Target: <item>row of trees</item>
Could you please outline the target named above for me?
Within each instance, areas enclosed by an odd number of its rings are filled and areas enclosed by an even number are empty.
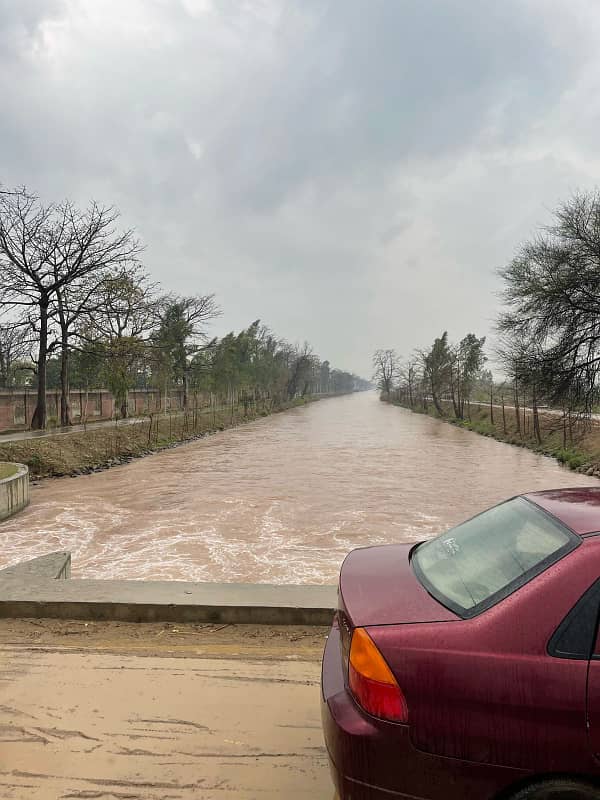
[[[492,418],[494,393],[502,401],[503,417],[505,392],[514,410],[517,433],[523,435],[521,413],[526,407],[531,409],[532,433],[540,444],[542,440],[538,411],[541,406],[550,406],[563,412],[557,419],[572,442],[574,428],[585,432],[593,412],[600,404],[600,192],[579,193],[557,207],[552,222],[521,247],[510,263],[498,272],[504,283],[502,294],[504,307],[496,326],[498,344],[493,355],[504,378],[494,384],[491,373],[484,369],[485,357],[483,350],[485,340],[470,334],[455,346],[449,345],[446,332],[432,346],[403,363],[393,350],[379,350],[374,355],[375,377],[382,392],[391,396],[393,392],[410,406],[431,400],[440,416],[446,412],[441,400],[451,398],[454,415],[461,419],[474,387],[488,386]]]
[[[73,384],[84,390],[105,386],[115,395],[122,417],[127,415],[127,393],[134,387],[157,387],[166,395],[173,386],[182,389],[184,408],[189,402],[189,391],[210,393],[223,402],[278,402],[315,392],[341,392],[364,388],[368,385],[355,375],[330,368],[328,361],[321,362],[308,344],[299,347],[279,339],[257,321],[244,331],[217,339],[207,337],[208,324],[221,313],[213,294],[182,296],[166,292],[150,280],[141,262],[142,248],[133,230],[121,228],[117,210],[93,203],[83,212],[70,202],[46,205],[24,188],[0,193],[0,386],[11,388],[20,385],[35,386],[37,397],[32,428],[47,427],[46,390],[54,385],[60,387],[60,424],[71,425],[70,389]]]
[[[487,359],[484,353],[485,337],[479,338],[470,332],[458,344],[451,344],[445,331],[429,348],[417,351],[407,360],[403,362],[394,349],[377,350],[373,356],[374,378],[380,390],[387,398],[399,400],[412,408],[419,406],[426,409],[430,400],[441,417],[446,415],[445,401],[451,401],[454,416],[462,420],[474,389],[492,381],[491,373],[483,368]]]

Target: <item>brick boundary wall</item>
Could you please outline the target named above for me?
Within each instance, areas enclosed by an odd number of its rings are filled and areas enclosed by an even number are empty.
[[[30,427],[36,404],[36,389],[20,389],[0,389],[0,432],[26,430]],[[85,390],[73,389],[70,393],[71,415],[74,423],[108,420],[116,416],[115,402],[111,393],[104,389]],[[156,389],[134,389],[128,393],[128,416],[138,416],[158,411],[164,406],[164,396]],[[50,390],[46,393],[47,405],[48,427],[56,427],[60,419],[60,390]],[[180,389],[169,392],[166,406],[171,409],[178,409],[182,407],[183,393]],[[193,404],[193,394],[191,400]]]

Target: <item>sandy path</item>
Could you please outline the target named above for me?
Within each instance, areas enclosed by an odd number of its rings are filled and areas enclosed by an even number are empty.
[[[122,800],[193,800],[304,798],[331,800],[332,796],[319,718],[319,659],[325,633],[321,629],[154,625],[133,625],[4,620],[0,624],[0,796],[6,800]]]

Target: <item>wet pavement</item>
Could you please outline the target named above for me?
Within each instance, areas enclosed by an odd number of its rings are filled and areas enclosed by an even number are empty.
[[[1,621],[0,626],[0,743],[0,796],[5,800],[57,800],[116,797],[132,800],[253,800],[258,797],[265,800],[331,800],[333,796],[320,726],[319,660],[324,632],[299,628],[273,629],[194,626],[92,624],[72,623],[49,621]]]

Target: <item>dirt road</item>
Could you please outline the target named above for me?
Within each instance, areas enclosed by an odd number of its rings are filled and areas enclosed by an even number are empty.
[[[321,734],[319,714],[319,661],[326,632],[322,629],[157,625],[1,620],[0,625],[0,796],[5,800],[201,800],[273,800],[277,798],[329,800],[333,797]]]

